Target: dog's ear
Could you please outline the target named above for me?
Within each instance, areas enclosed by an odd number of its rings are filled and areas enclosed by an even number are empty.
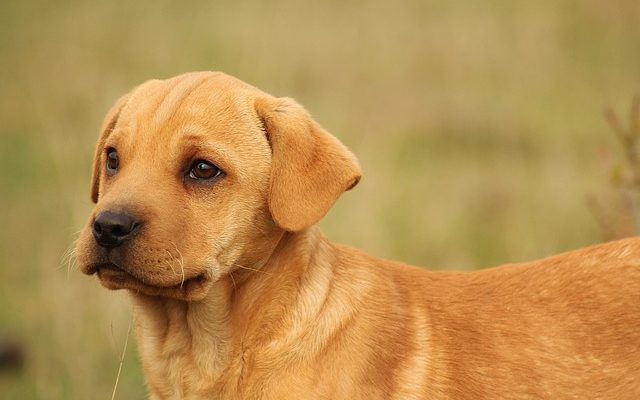
[[[129,94],[126,94],[116,101],[115,103],[107,113],[102,124],[101,130],[94,156],[91,183],[91,198],[94,203],[97,203],[99,195],[99,187],[101,171],[102,171],[101,156],[104,149],[105,142],[109,135],[114,129],[117,123],[121,111],[129,98]]]
[[[342,193],[354,187],[361,179],[361,169],[355,156],[336,138],[324,130],[318,123],[314,121],[306,110],[291,98],[270,98],[264,97],[256,100],[255,107],[263,125],[273,153],[268,203],[271,214],[275,222],[282,228],[288,231],[298,231],[317,223],[328,211]]]

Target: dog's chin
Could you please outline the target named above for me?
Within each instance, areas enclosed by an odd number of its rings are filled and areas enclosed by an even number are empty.
[[[91,268],[96,274],[102,286],[110,290],[127,289],[137,294],[143,294],[149,296],[163,297],[186,301],[195,301],[202,300],[208,292],[213,282],[213,280],[204,274],[180,281],[174,284],[161,285],[145,282],[112,263],[97,265]]]

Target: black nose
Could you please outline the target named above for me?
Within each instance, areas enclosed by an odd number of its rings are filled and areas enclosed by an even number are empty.
[[[140,225],[139,221],[131,215],[124,213],[118,213],[107,211],[99,213],[96,217],[93,224],[93,234],[96,241],[100,246],[108,249],[117,247],[130,238],[136,233]]]

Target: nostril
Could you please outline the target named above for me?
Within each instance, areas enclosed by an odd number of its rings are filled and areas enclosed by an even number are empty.
[[[132,221],[134,222],[130,225],[128,234],[133,235],[131,234],[135,234],[141,225],[138,221]]]
[[[133,223],[128,225],[122,224],[117,224],[112,227],[111,231],[112,235],[116,236],[117,237],[124,237],[130,234],[136,229],[139,224],[135,222]]]
[[[111,234],[117,237],[121,237],[126,235],[131,232],[127,230],[126,227],[119,225],[114,225]]]
[[[101,234],[103,229],[102,228],[101,224],[98,221],[94,221],[93,228],[94,233]]]

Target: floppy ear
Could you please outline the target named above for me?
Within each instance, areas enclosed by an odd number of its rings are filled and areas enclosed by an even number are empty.
[[[298,231],[317,223],[328,211],[342,193],[354,187],[361,179],[361,169],[355,156],[336,138],[327,132],[311,118],[308,112],[291,98],[258,98],[255,103],[256,110],[263,123],[273,153],[268,203],[271,214],[275,222],[282,228],[288,231]]]
[[[121,111],[129,98],[129,94],[126,94],[116,101],[116,102],[107,113],[102,124],[101,132],[98,141],[94,156],[91,183],[91,199],[96,204],[99,196],[99,184],[102,167],[101,160],[101,156],[104,149],[105,142],[109,135],[114,129],[117,123]]]

